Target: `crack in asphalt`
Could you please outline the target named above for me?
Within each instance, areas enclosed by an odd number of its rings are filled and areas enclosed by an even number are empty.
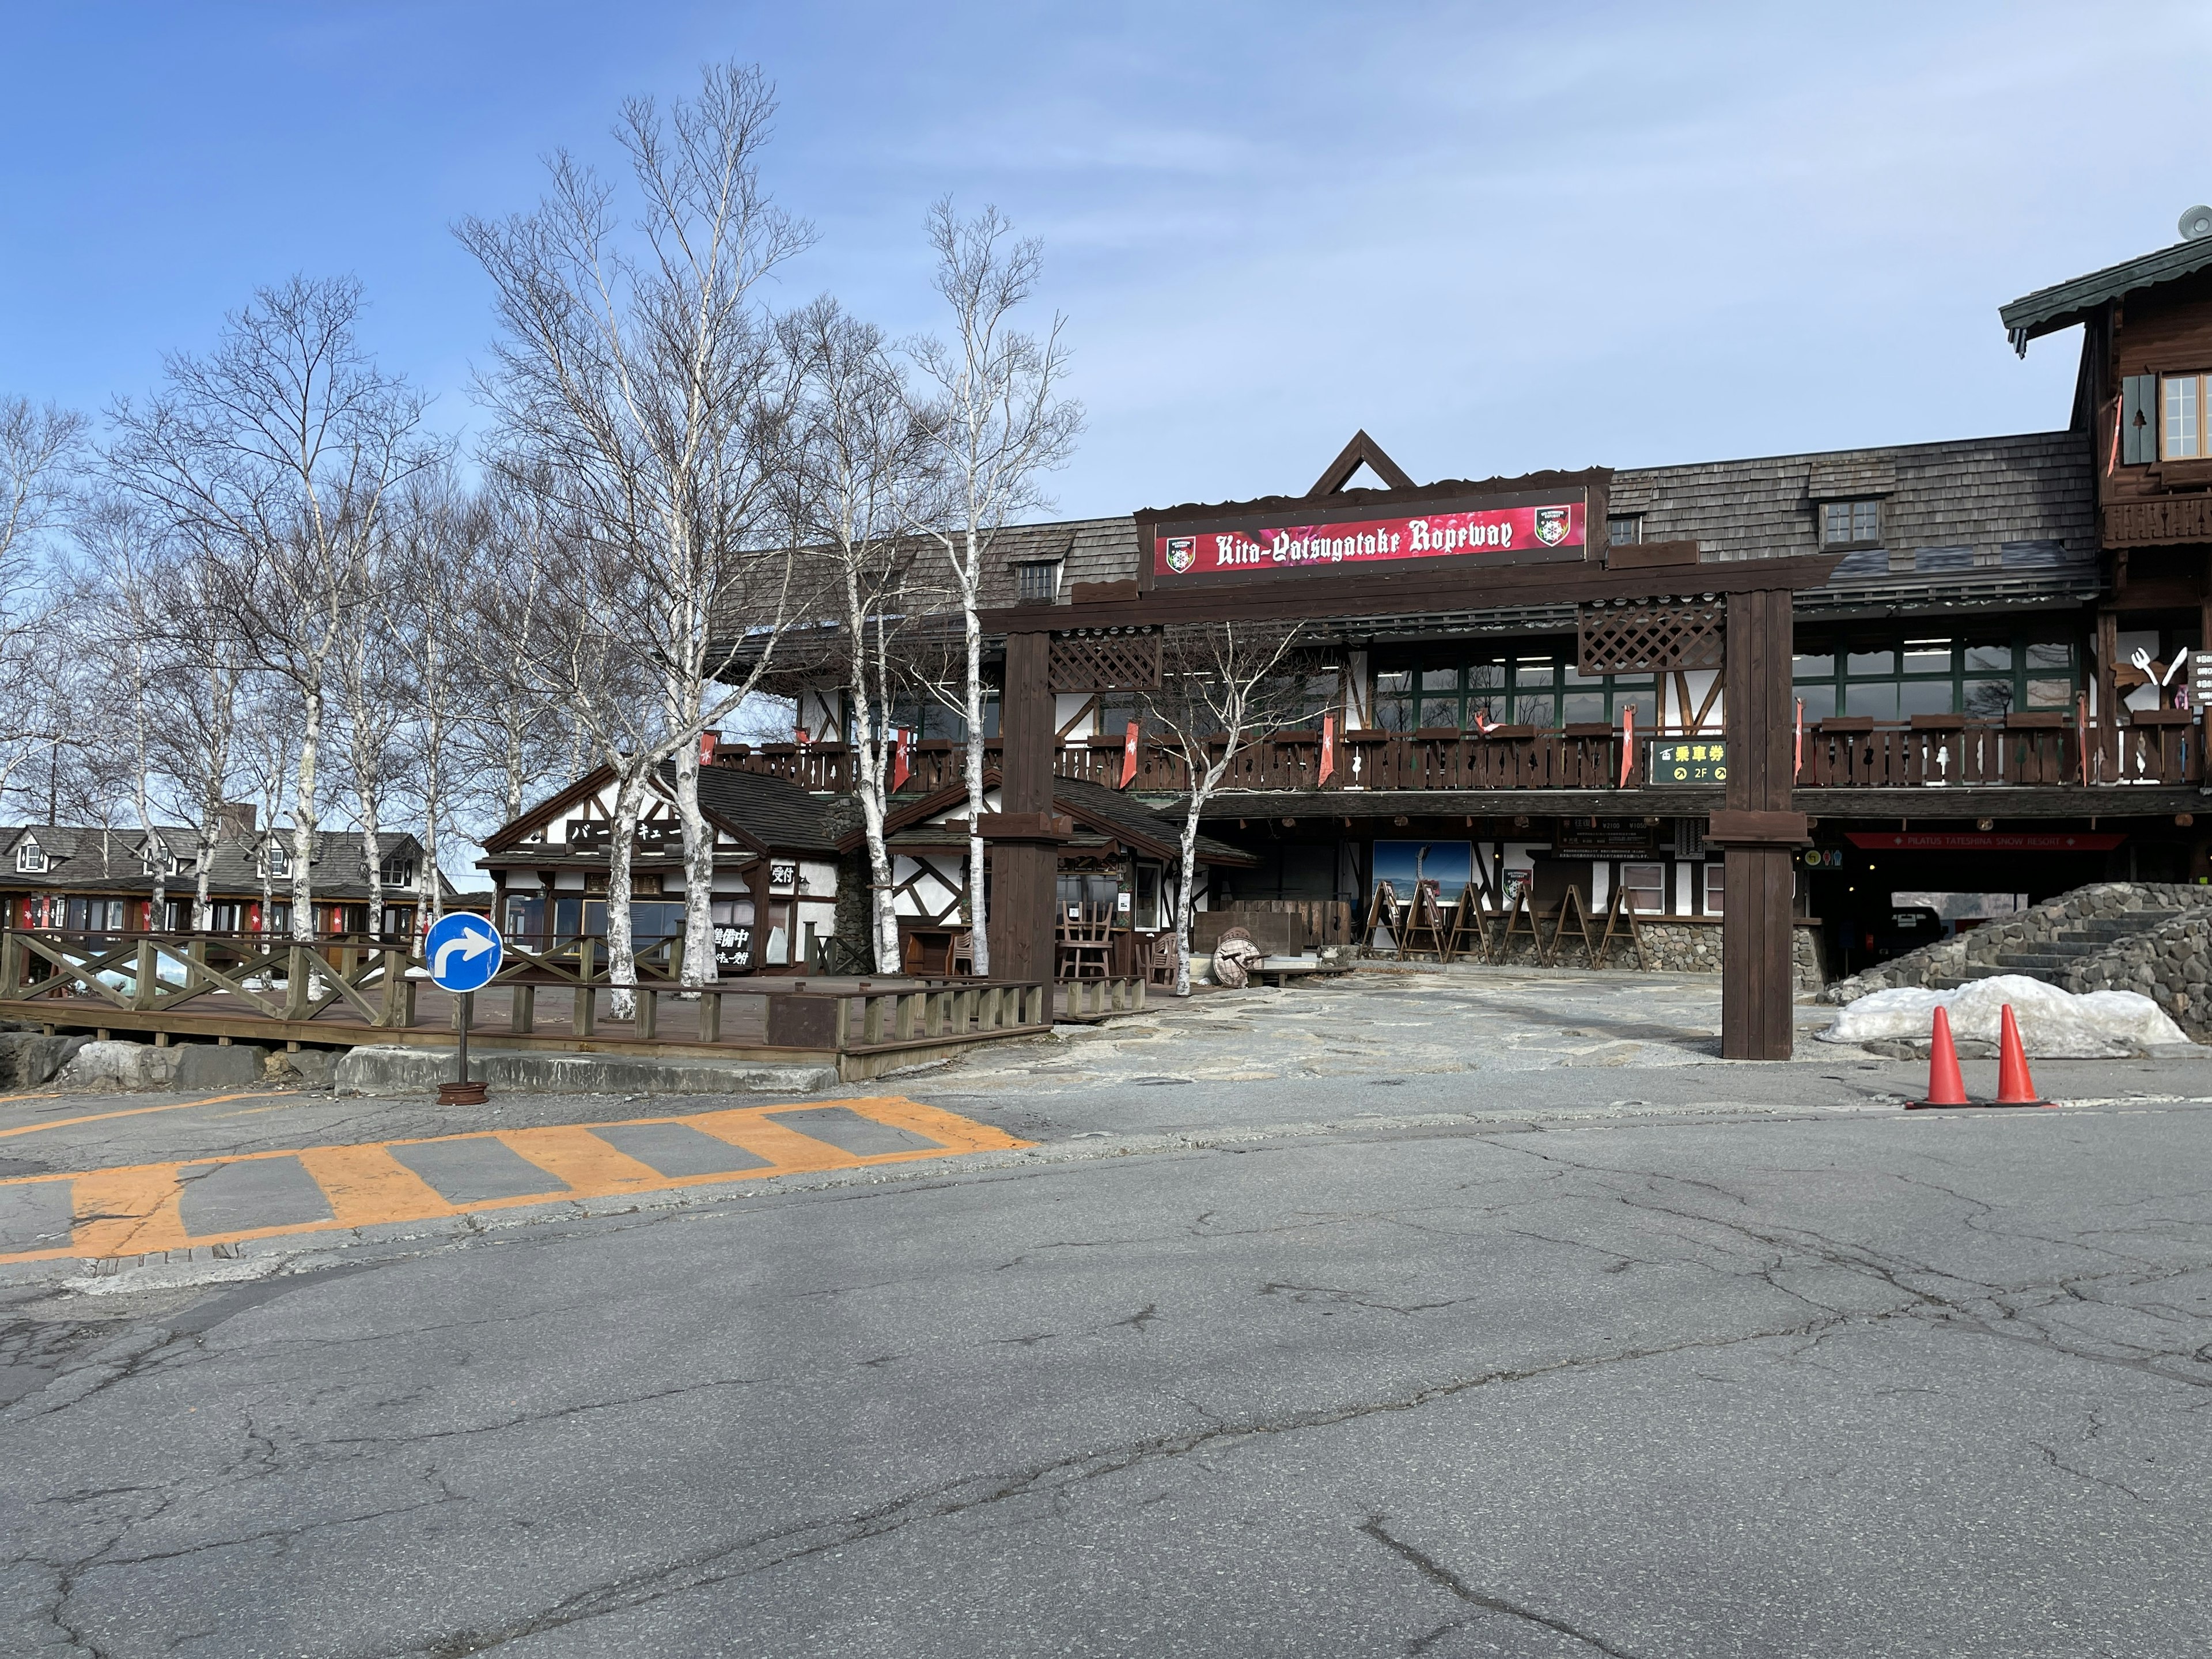
[[[1564,1635],[1612,1659],[1636,1659],[1632,1653],[1565,1621],[1471,1588],[1455,1573],[1432,1557],[1387,1529],[1380,1515],[1370,1515],[1358,1529],[1406,1560],[1425,1577],[1460,1600],[1482,1611],[1510,1617]],[[1461,1626],[1456,1621],[1426,1634],[1407,1649],[1408,1655],[1419,1653],[1443,1635]]]
[[[1526,1368],[1496,1368],[1382,1399],[1301,1411],[1256,1421],[1218,1424],[1179,1434],[1155,1437],[1121,1447],[1060,1457],[1009,1475],[966,1477],[892,1499],[854,1514],[782,1527],[569,1595],[541,1611],[494,1629],[453,1632],[433,1644],[383,1651],[379,1659],[459,1656],[485,1652],[525,1638],[742,1579],[797,1561],[893,1534],[912,1527],[1024,1498],[1042,1498],[1057,1504],[1073,1487],[1154,1462],[1235,1446],[1247,1441],[1324,1429],[1382,1414],[1410,1412],[1476,1389],[1692,1352],[1803,1335],[1808,1323],[1565,1358]]]

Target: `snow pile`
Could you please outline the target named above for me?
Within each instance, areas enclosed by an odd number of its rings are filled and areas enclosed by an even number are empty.
[[[1824,1042],[1857,1044],[1902,1039],[1925,1045],[1930,1036],[1934,1009],[1946,1006],[1954,1039],[1998,1043],[2002,1006],[2012,1006],[2027,1051],[2031,1058],[2116,1058],[2143,1053],[2154,1045],[2188,1042],[2186,1036],[2151,999],[2136,993],[2108,990],[2077,994],[2028,976],[2008,975],[1979,980],[1960,988],[1942,992],[1903,988],[1873,993],[1850,1004],[1830,1027],[1818,1035]]]

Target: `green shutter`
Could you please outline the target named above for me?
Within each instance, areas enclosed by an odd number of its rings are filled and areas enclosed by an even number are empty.
[[[2120,459],[2124,465],[2148,465],[2157,460],[2157,376],[2148,374],[2123,377],[2120,406],[2121,429]]]

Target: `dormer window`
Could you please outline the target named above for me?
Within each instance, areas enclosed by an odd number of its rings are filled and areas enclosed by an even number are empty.
[[[166,877],[179,874],[184,861],[174,851],[149,842],[142,854],[141,861],[142,872],[151,877],[158,867]]]
[[[265,844],[264,863],[266,873],[272,878],[289,876],[290,861],[290,850],[281,842],[272,840]]]
[[[1852,501],[1834,501],[1820,503],[1821,545],[1827,548],[1874,547],[1880,545],[1881,538],[1880,502],[1876,499]]]
[[[1607,540],[1611,545],[1628,545],[1640,544],[1643,540],[1643,515],[1639,514],[1611,514],[1607,518]]]
[[[48,860],[46,853],[34,839],[27,836],[17,847],[15,854],[15,869],[20,874],[43,874],[48,871]]]
[[[380,865],[380,881],[382,885],[392,887],[404,887],[410,884],[416,880],[416,863],[411,857],[395,855],[383,860]]]
[[[1026,603],[1051,603],[1056,599],[1061,567],[1060,561],[1031,562],[1016,565],[1018,601]]]

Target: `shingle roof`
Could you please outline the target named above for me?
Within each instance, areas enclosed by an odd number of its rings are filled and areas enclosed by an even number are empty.
[[[1640,515],[1642,540],[1695,540],[1709,561],[1808,556],[1819,551],[1817,505],[1823,501],[1869,496],[1881,501],[1883,550],[1905,555],[1895,574],[1905,587],[1948,569],[1942,556],[1967,549],[1970,566],[2023,571],[2031,566],[2022,549],[2044,550],[2045,563],[2092,562],[2097,545],[2093,459],[2081,434],[2059,431],[1626,469],[1613,475],[1608,510],[1614,515]],[[1023,526],[1001,532],[1006,568],[1040,550],[1066,550],[1061,601],[1075,581],[1126,580],[1138,574],[1139,550],[1133,517]]]
[[[2096,271],[2039,289],[2000,307],[2000,316],[2015,347],[2023,356],[2028,341],[2081,321],[2086,310],[2137,289],[2159,285],[2212,265],[2212,236],[2183,241]]]
[[[1157,809],[1130,795],[1085,780],[1055,778],[1053,796],[1125,831],[1171,848],[1179,847],[1182,827],[1182,813]],[[1204,862],[1255,862],[1251,854],[1201,833],[1196,850]]]
[[[0,830],[0,889],[15,890],[150,892],[154,879],[141,866],[146,836],[137,830],[105,831],[73,826],[32,825]],[[310,870],[316,898],[333,902],[365,902],[369,891],[362,836],[356,831],[319,830]],[[210,892],[227,896],[258,896],[263,890],[260,851],[272,834],[289,850],[291,831],[283,828],[218,842],[210,857]],[[172,894],[196,887],[197,831],[189,827],[165,828],[161,833],[184,867],[165,879]],[[386,832],[379,837],[381,859],[420,860],[420,844],[411,834]],[[39,874],[16,872],[14,851],[26,837],[33,838],[47,855],[47,870]],[[289,890],[289,877],[276,877],[273,888],[281,894]],[[448,881],[445,891],[458,892]]]
[[[699,770],[701,807],[731,827],[742,830],[773,850],[836,856],[838,825],[834,799],[809,793],[786,780],[726,766],[706,766]],[[662,781],[672,787],[673,764],[662,768]]]

